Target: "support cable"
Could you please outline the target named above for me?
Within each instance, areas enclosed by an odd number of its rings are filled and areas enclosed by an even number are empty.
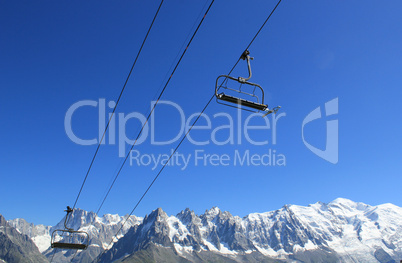
[[[161,0],[160,4],[153,18],[153,19],[144,39],[132,65],[125,82],[120,93],[113,110],[111,114],[99,143],[92,159],[81,186],[73,206],[73,210],[74,210],[81,194],[87,179],[95,160],[98,153],[101,145],[108,129],[111,121],[125,89],[132,73],[139,57],[147,39],[160,10],[164,0]],[[50,262],[52,262],[54,258],[54,256],[56,249],[52,251],[54,251]],[[69,217],[67,221],[67,223],[68,223],[71,217]]]
[[[144,198],[147,194],[162,172],[174,154],[178,149],[186,138],[189,133],[210,104],[215,96],[215,92],[207,103],[203,109],[194,121],[191,126],[176,147],[160,170],[146,190],[136,204],[130,213],[127,217],[125,221],[116,233],[112,238],[111,242],[109,243],[108,248],[113,243],[114,239],[119,233],[127,222],[130,217],[134,212]],[[261,31],[268,21],[279,5],[282,0],[279,0],[278,2],[267,18],[262,25],[253,38],[250,42],[245,50],[249,48]],[[239,58],[228,74],[229,76],[241,59]],[[98,262],[106,251],[105,249],[98,257],[96,262]],[[222,85],[224,81],[220,84]],[[212,6],[213,0],[211,4]],[[207,11],[208,13],[209,7]]]

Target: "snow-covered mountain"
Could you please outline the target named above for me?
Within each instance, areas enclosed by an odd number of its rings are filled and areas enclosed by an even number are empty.
[[[90,262],[102,251],[107,248],[110,241],[114,235],[121,227],[128,217],[124,216],[106,214],[101,217],[96,216],[95,212],[88,212],[81,209],[75,209],[70,218],[68,223],[68,227],[77,230],[87,232],[90,237],[88,250],[80,251],[75,255],[75,251],[64,251],[59,249],[55,250],[53,262],[69,262],[74,256],[75,262]],[[49,258],[53,256],[54,251],[50,247],[51,233],[57,229],[64,229],[64,223],[65,217],[63,217],[57,225],[52,227],[41,225],[36,226],[28,223],[23,219],[18,219],[10,220],[7,222],[21,233],[30,237],[42,253]],[[142,222],[142,218],[134,216],[130,216],[123,228],[118,238],[122,237],[132,226],[140,224]]]
[[[22,234],[9,224],[7,222],[4,217],[0,213],[0,262],[15,263],[43,263],[48,262],[47,260],[39,251],[32,240],[26,235]]]
[[[159,208],[144,219],[143,223],[137,227],[132,229],[101,257],[100,262],[118,262],[123,259],[127,262],[136,262],[143,257],[146,250],[151,260],[155,252],[164,255],[164,262],[170,262],[165,258],[171,258],[171,263],[184,259],[195,262],[223,260],[223,256],[228,262],[260,262],[264,260],[268,261],[272,259],[293,262],[398,262],[402,257],[402,208],[389,204],[372,206],[339,198],[328,204],[318,203],[306,207],[294,205],[286,205],[279,210],[263,213],[254,213],[242,218],[221,211],[215,207],[198,216],[188,209],[174,216],[169,216]]]
[[[354,202],[350,200],[340,198],[326,204],[320,202],[308,206],[286,205],[280,209],[270,212],[250,214],[242,218],[234,216],[215,207],[198,216],[188,208],[174,216],[168,216],[162,209],[158,208],[144,218],[130,217],[129,222],[124,229],[124,234],[108,251],[106,246],[125,218],[117,215],[107,215],[95,218],[93,227],[88,225],[95,217],[94,213],[81,210],[74,211],[74,218],[70,221],[73,228],[89,232],[91,238],[88,250],[78,253],[73,262],[90,262],[99,255],[99,262],[141,262],[145,261],[162,262],[328,262],[399,262],[402,258],[402,208],[389,204],[374,206]],[[50,228],[28,225],[22,220],[14,220],[10,223],[20,231],[30,236],[39,247],[42,241],[54,228],[63,228],[63,218],[58,226]],[[75,251],[58,251],[53,262],[66,262],[71,259]],[[41,250],[48,256],[52,254],[52,249],[46,250]]]
[[[40,252],[44,252],[45,250],[49,248],[50,244],[51,236],[50,238],[51,230],[51,226],[37,225],[35,226],[34,224],[30,223],[23,219],[17,218],[19,219],[9,220],[8,222],[10,226],[14,227],[17,231],[30,237],[34,243],[35,243],[38,248]]]

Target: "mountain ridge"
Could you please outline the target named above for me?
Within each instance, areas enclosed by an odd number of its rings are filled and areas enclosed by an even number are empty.
[[[328,262],[399,262],[402,257],[402,208],[389,203],[373,206],[343,198],[338,198],[328,203],[319,202],[307,206],[285,205],[277,210],[260,213],[251,213],[243,217],[233,216],[229,211],[221,211],[218,207],[214,207],[197,216],[189,207],[170,217],[160,208],[154,210],[143,218],[133,217],[124,229],[124,235],[119,235],[119,239],[110,247],[106,247],[116,231],[116,227],[126,218],[115,215],[106,215],[99,217],[83,210],[74,211],[75,215],[70,224],[82,231],[88,231],[92,237],[89,249],[78,253],[75,262],[90,262],[102,253],[101,262],[106,262],[126,260],[156,260],[162,254],[173,261],[198,262],[219,260],[223,262],[240,262],[244,261],[255,262]],[[63,259],[60,254],[60,263],[72,258],[67,255]],[[52,250],[45,250],[44,254],[49,255]],[[88,225],[95,218],[93,227]]]
[[[75,257],[75,253],[66,252],[62,250],[57,250],[54,256],[55,262],[69,262],[74,256],[78,261],[76,262],[91,262],[93,258],[97,256],[100,252],[107,248],[107,244],[103,241],[108,240],[110,241],[112,237],[126,220],[128,216],[121,216],[114,214],[106,214],[99,218],[94,212],[89,212],[78,208],[72,213],[67,227],[77,230],[86,232],[92,237],[89,241],[89,245],[88,249],[78,252]],[[15,219],[7,221],[20,232],[25,234],[33,240],[42,253],[47,257],[53,257],[53,249],[50,248],[51,236],[52,232],[57,229],[64,229],[64,224],[65,216],[54,226],[35,225],[28,223],[23,219]],[[142,222],[142,218],[131,215],[125,226],[122,230],[123,234],[127,232],[133,225],[138,224]],[[38,231],[38,229],[44,229],[44,231]]]
[[[32,240],[26,235],[22,234],[14,228],[8,224],[4,217],[0,214],[0,262],[17,263],[40,263],[47,262],[46,258],[41,254],[36,246]]]

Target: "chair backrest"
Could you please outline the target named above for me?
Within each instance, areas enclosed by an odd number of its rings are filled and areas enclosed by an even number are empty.
[[[227,75],[222,75],[217,78],[215,88],[215,93],[218,103],[229,106],[234,107],[233,104],[237,104],[235,107],[251,111],[263,111],[269,107],[264,102],[264,92],[261,86],[257,84],[246,81],[240,81],[237,79]],[[222,103],[222,101],[231,103],[232,104]]]
[[[89,236],[87,232],[81,231],[74,231],[70,229],[68,230],[64,230],[58,229],[60,230],[54,230],[52,234],[51,241],[51,247],[53,248],[68,249],[85,249],[88,247],[89,241]]]

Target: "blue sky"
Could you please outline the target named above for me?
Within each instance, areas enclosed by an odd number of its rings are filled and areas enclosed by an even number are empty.
[[[257,146],[244,141],[240,144],[198,146],[186,141],[179,150],[181,154],[194,156],[196,150],[234,157],[235,150],[262,155],[271,150],[286,157],[286,166],[236,166],[190,165],[183,170],[178,166],[168,166],[134,214],[143,216],[159,206],[172,215],[188,207],[200,214],[214,205],[240,216],[253,212],[263,212],[277,209],[286,204],[305,205],[319,201],[328,202],[338,197],[342,197],[375,205],[388,202],[402,206],[400,188],[401,182],[402,126],[397,106],[400,102],[402,77],[402,30],[401,3],[397,1],[306,1],[284,0],[251,47],[253,76],[251,80],[264,88],[269,106],[281,105],[284,116],[278,120],[276,144]],[[159,1],[122,1],[118,3],[103,1],[1,1],[0,6],[0,111],[2,115],[0,162],[0,212],[8,219],[20,217],[36,224],[54,225],[62,218],[64,206],[73,204],[97,145],[86,146],[74,144],[65,133],[64,118],[71,105],[80,101],[116,100],[158,5]],[[161,99],[177,103],[182,108],[187,118],[202,109],[213,93],[216,77],[229,71],[275,5],[277,1],[242,1],[233,0],[215,2]],[[123,116],[135,112],[147,115],[152,100],[165,82],[183,47],[210,1],[172,1],[164,3],[117,110]],[[328,118],[339,122],[339,163],[332,164],[313,154],[303,143],[301,133],[303,120],[312,110],[335,98],[339,99],[339,114]],[[128,214],[158,171],[148,166],[135,167],[127,164],[100,213]],[[118,146],[106,143],[101,148],[76,207],[96,211],[110,183],[123,159],[118,156]],[[86,139],[96,138],[98,131],[98,107],[86,106],[73,115],[72,127],[77,136]],[[178,112],[162,104],[155,112],[156,138],[174,138],[180,124]],[[325,149],[326,118],[321,118],[305,128],[305,139],[317,148]],[[217,104],[215,100],[205,112],[212,120],[212,128],[227,124],[224,118],[212,118],[215,113],[227,113],[237,119],[237,110]],[[168,154],[178,143],[162,146],[151,145],[149,138],[135,149],[144,154]],[[256,140],[272,139],[272,130],[250,131],[250,136]],[[127,121],[126,134],[133,139],[139,127],[139,121]],[[197,130],[191,135],[198,141],[211,139],[211,130]],[[240,63],[233,73],[235,77],[246,74],[245,64]],[[263,119],[254,117],[250,123],[263,126]],[[243,111],[242,124],[250,114]],[[198,125],[207,124],[204,118]],[[224,138],[228,135],[223,132],[219,134]]]

